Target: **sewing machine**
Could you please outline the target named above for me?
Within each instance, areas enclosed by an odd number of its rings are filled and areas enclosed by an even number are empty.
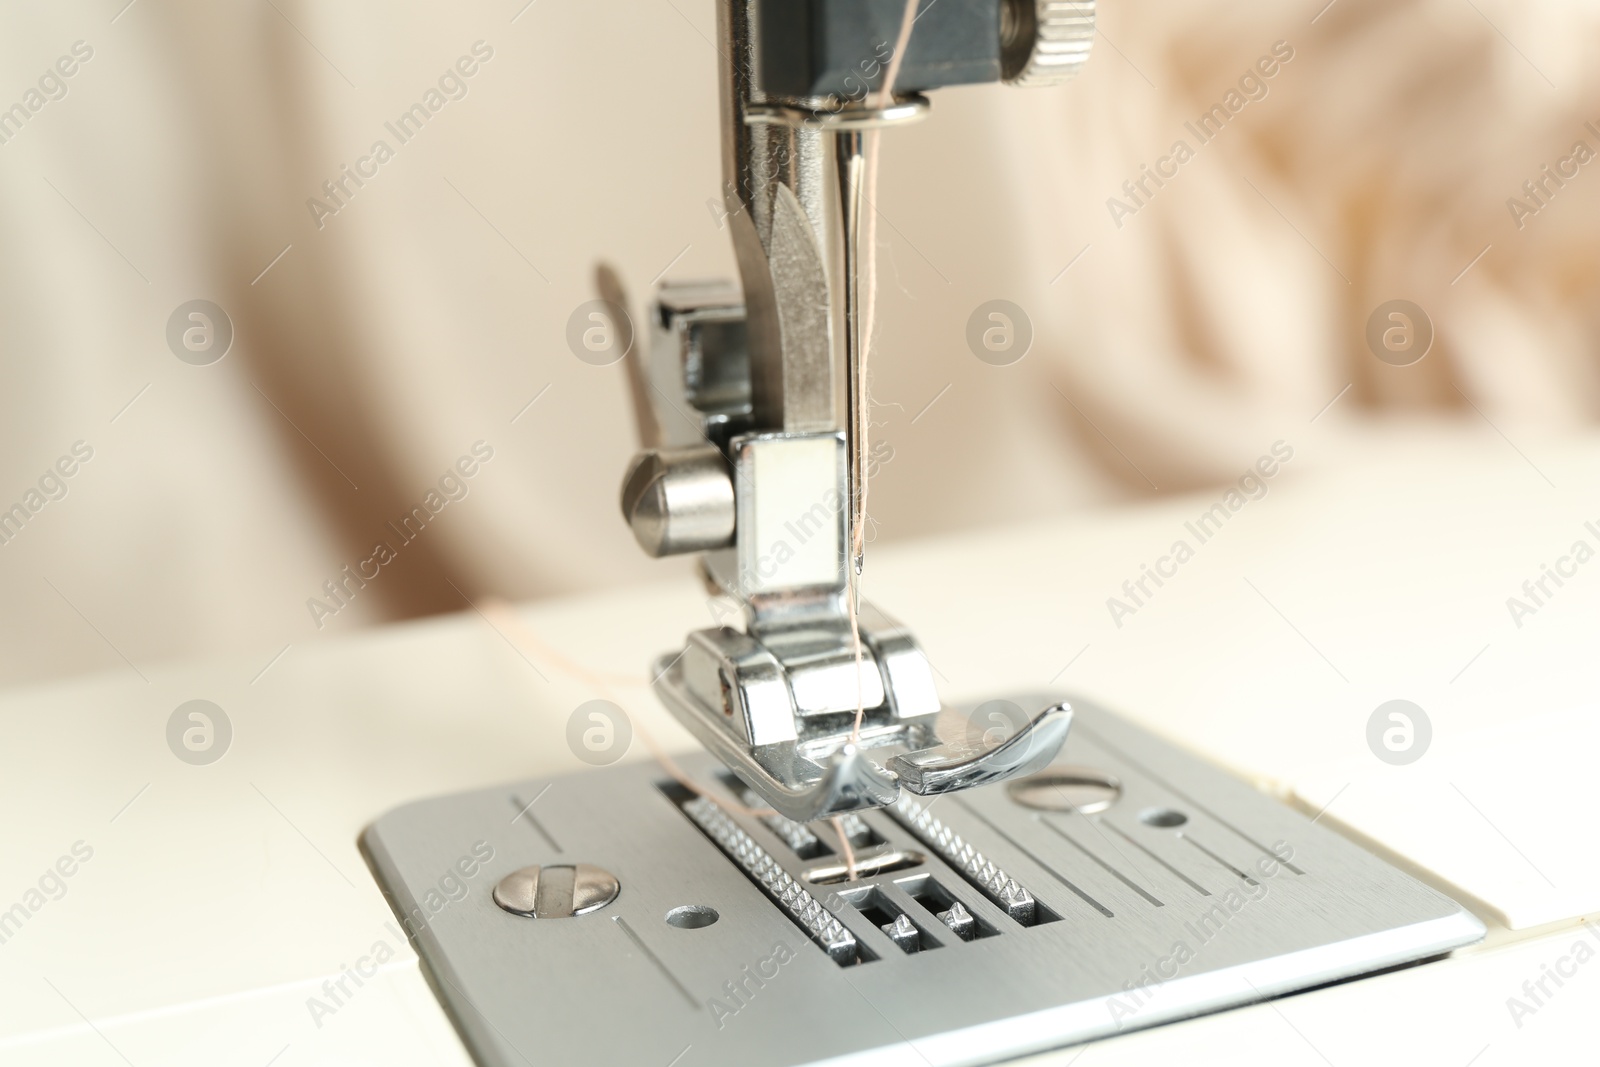
[[[846,7],[752,2],[721,7],[729,187],[718,218],[737,238],[742,284],[664,284],[624,361],[645,453],[624,478],[624,516],[652,554],[703,554],[710,588],[663,563],[661,581],[508,607],[478,598],[461,612],[187,663],[149,663],[0,692],[6,845],[0,859],[0,1064],[444,1067],[514,1064],[1032,1064],[1054,1066],[1590,1063],[1593,1059],[1600,855],[1584,845],[1600,725],[1594,706],[1600,587],[1584,564],[1600,540],[1600,439],[1461,420],[1444,426],[1370,425],[1347,435],[1310,409],[1292,430],[1296,467],[1151,596],[1139,568],[1217,504],[1221,488],[871,548],[859,667],[851,619],[859,340],[850,324],[857,123],[882,120],[885,153],[957,68],[976,80],[1022,76],[1040,36],[1029,13],[955,0],[924,6],[892,102],[874,105],[899,5],[870,3],[869,56],[829,51],[826,33],[789,31],[791,81],[774,95],[758,16]],[[1058,54],[1069,68],[1087,46],[1086,10],[1063,4]],[[917,49],[977,42],[989,58],[930,73]],[[601,322],[633,337],[620,280],[601,272]],[[948,13],[987,20],[984,34],[940,30]],[[1138,609],[1107,618],[1108,594]]]
[[[363,851],[467,1048],[486,1067],[543,1057],[565,1062],[686,1064],[990,1063],[1417,962],[1480,940],[1485,927],[1451,900],[1261,793],[1106,711],[1056,693],[995,693],[973,706],[947,706],[913,631],[859,597],[869,430],[862,267],[869,138],[927,117],[927,92],[962,83],[1059,84],[1085,60],[1093,34],[1093,3],[1076,0],[948,0],[922,10],[900,57],[901,0],[726,0],[719,7],[725,207],[742,283],[664,284],[649,309],[648,358],[635,345],[621,280],[602,269],[597,316],[621,334],[642,449],[623,481],[622,512],[650,556],[698,553],[706,588],[735,607],[739,624],[699,629],[651,666],[655,694],[706,753],[418,802],[381,816],[363,835]],[[458,905],[439,900],[439,877],[482,843],[487,878]],[[600,702],[576,722],[614,738],[621,710]]]

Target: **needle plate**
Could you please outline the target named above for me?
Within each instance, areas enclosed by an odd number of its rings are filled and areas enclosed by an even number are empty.
[[[681,761],[691,776],[718,789],[697,798],[650,762],[415,802],[384,815],[363,834],[362,849],[467,1047],[483,1067],[590,1062],[684,1067],[849,1064],[961,1065],[989,1063],[1254,1001],[1433,957],[1481,939],[1484,926],[1457,904],[1235,778],[1108,713],[1074,700],[1077,720],[1051,775],[1068,790],[990,786],[862,814],[845,828],[851,856],[829,822],[801,828],[743,809],[735,781],[705,755]],[[570,917],[534,919],[506,911],[493,900],[497,881],[531,866],[592,864],[616,876],[621,892],[599,910]],[[464,854],[481,855],[493,850],[461,900],[441,900],[436,888]],[[1074,807],[1071,782],[1115,782]],[[1057,698],[1029,696],[1015,702],[1038,706]],[[863,876],[839,877],[852,859]]]

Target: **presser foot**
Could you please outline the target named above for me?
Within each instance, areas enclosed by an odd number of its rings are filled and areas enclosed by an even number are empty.
[[[798,823],[897,804],[903,789],[919,796],[931,796],[1035,773],[1051,763],[1068,736],[1073,714],[1069,704],[1056,703],[1015,726],[1010,735],[988,741],[993,728],[980,736],[949,708],[904,716],[897,714],[892,683],[878,706],[867,709],[858,735],[854,729],[854,712],[836,711],[806,716],[794,714],[789,707],[793,684],[781,662],[766,662],[752,651],[760,643],[734,630],[697,632],[683,654],[657,661],[655,690],[667,708],[706,748],[779,814]],[[867,666],[878,679],[875,657],[867,655]],[[788,734],[752,744],[764,734]]]

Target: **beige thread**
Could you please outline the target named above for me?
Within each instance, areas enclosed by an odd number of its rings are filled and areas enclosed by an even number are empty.
[[[509,604],[496,596],[480,601],[479,609],[491,625],[527,653],[533,654],[597,689],[607,698],[620,703],[609,679],[628,685],[648,685],[641,679],[591,671],[543,641],[524,623]],[[763,817],[778,814],[773,809],[751,808],[728,796],[694,782],[674,761],[641,723],[632,720],[631,725],[655,760],[677,783],[697,796],[706,796],[719,805],[750,817]]]
[[[879,129],[868,129],[863,136],[862,200],[864,212],[862,221],[860,258],[866,283],[861,287],[862,316],[860,370],[864,402],[871,396],[866,384],[874,330],[877,292],[876,210],[875,203],[878,163]],[[849,584],[849,611],[856,666],[858,704],[851,734],[851,745],[859,745],[864,710],[863,650],[859,620],[861,574],[854,565],[846,565]],[[881,109],[889,105],[916,18],[918,0],[907,0],[898,35],[883,82],[872,105]],[[851,502],[856,511],[851,548],[851,560],[864,560],[864,550],[867,491],[867,469],[863,463],[856,499]],[[870,418],[862,418],[860,448],[863,454],[868,454]],[[855,876],[852,864],[849,875],[851,881]]]

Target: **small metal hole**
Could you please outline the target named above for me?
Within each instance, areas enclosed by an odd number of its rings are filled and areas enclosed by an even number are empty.
[[[698,929],[710,926],[720,919],[719,913],[711,907],[702,905],[688,905],[674,908],[667,913],[666,920],[669,925],[682,929]]]
[[[1146,809],[1139,815],[1140,821],[1150,826],[1162,828],[1171,828],[1183,825],[1188,821],[1187,816],[1181,812],[1171,809],[1163,808]]]

